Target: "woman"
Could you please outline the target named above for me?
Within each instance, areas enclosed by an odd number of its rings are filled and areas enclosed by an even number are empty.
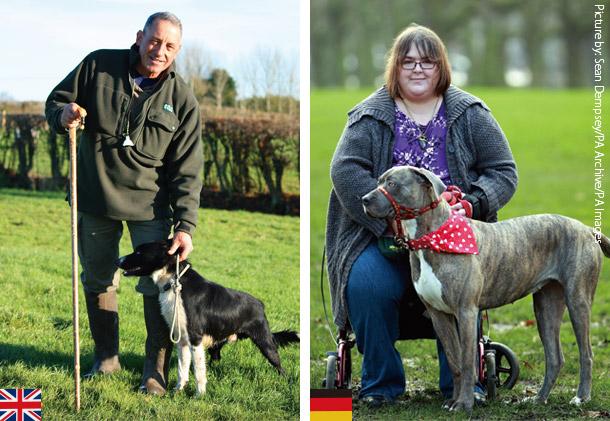
[[[388,55],[385,74],[386,85],[349,111],[347,124],[335,151],[331,165],[331,177],[333,184],[327,218],[326,245],[334,322],[341,327],[351,327],[355,333],[358,349],[363,355],[361,400],[373,406],[392,401],[405,390],[405,376],[400,356],[394,346],[399,334],[398,317],[400,303],[407,286],[411,284],[408,258],[395,259],[386,251],[391,240],[385,222],[365,216],[360,197],[377,187],[377,178],[393,165],[410,165],[427,169],[437,174],[446,185],[455,184],[465,193],[463,200],[453,207],[466,216],[490,222],[497,221],[497,211],[509,201],[517,186],[516,166],[506,137],[483,101],[453,86],[446,49],[439,37],[431,29],[413,24],[398,35]],[[443,351],[439,345],[440,386],[446,397],[452,393],[452,377]],[[484,399],[483,393],[475,393],[477,400]]]

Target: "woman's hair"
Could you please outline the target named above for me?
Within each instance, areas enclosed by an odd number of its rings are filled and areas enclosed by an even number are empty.
[[[440,96],[448,89],[451,83],[451,70],[446,48],[442,41],[436,33],[432,29],[412,23],[395,38],[392,48],[388,51],[384,75],[385,77],[386,88],[393,98],[401,98],[400,88],[398,83],[402,62],[413,44],[415,45],[422,58],[427,58],[434,61],[439,74],[439,78],[438,83],[435,89],[435,95]]]

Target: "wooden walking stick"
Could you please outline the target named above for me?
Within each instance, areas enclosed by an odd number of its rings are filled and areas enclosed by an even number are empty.
[[[75,384],[75,400],[76,410],[80,411],[80,359],[79,336],[79,321],[78,316],[79,312],[78,299],[78,257],[77,222],[77,183],[76,160],[76,142],[77,138],[76,134],[77,128],[72,126],[69,130],[70,160],[70,189],[71,211],[72,249],[72,275],[73,297],[73,322],[74,344]],[[84,130],[84,119],[87,113],[83,108],[79,107],[78,111],[81,117],[80,128]]]

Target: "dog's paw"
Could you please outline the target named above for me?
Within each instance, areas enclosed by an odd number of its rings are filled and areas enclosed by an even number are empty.
[[[453,398],[449,398],[443,403],[442,408],[442,409],[450,410],[455,401]]]
[[[577,396],[576,396],[571,399],[570,404],[573,405],[579,406],[588,402],[589,400],[590,402],[590,396],[588,397],[581,398]]]
[[[526,397],[521,400],[522,403],[541,404],[546,404],[548,400],[544,399],[543,399],[537,396],[533,396],[535,397]]]
[[[459,400],[455,402],[454,402],[449,409],[451,411],[459,411],[472,412],[474,402],[467,402]]]

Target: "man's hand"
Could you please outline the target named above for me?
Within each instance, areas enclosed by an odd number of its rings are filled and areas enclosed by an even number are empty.
[[[192,240],[191,236],[187,233],[182,231],[179,231],[174,233],[172,245],[168,251],[168,254],[172,255],[180,248],[182,248],[182,251],[180,255],[179,261],[184,261],[187,257],[193,250]]]
[[[82,107],[75,103],[70,103],[65,106],[62,113],[61,118],[61,123],[63,127],[67,129],[72,128],[76,128],[80,127],[81,121],[81,117],[86,116],[86,113]],[[80,113],[83,112],[83,115]]]

